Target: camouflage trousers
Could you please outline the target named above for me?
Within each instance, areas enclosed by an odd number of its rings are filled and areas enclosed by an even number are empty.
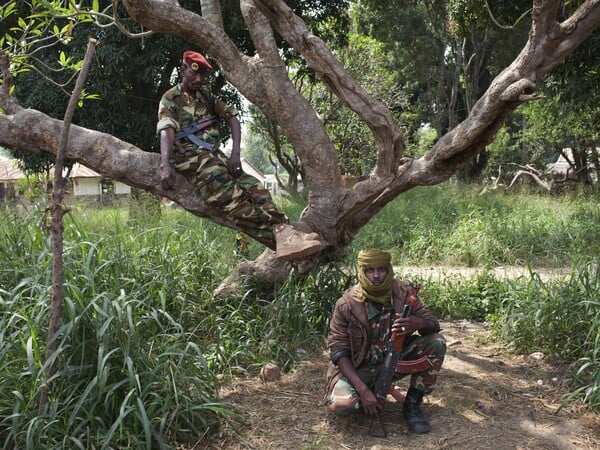
[[[408,361],[417,359],[428,355],[433,365],[424,371],[411,374],[410,385],[425,393],[432,392],[444,359],[446,351],[445,338],[440,334],[432,334],[423,336],[414,335],[409,337],[400,359]],[[362,406],[360,402],[360,395],[345,377],[341,377],[336,383],[327,398],[327,408],[340,418],[362,410]],[[374,366],[366,364],[358,367],[357,372],[362,381],[373,391],[381,365]],[[396,374],[394,378],[396,380],[403,378],[408,374]]]
[[[232,176],[228,167],[228,159],[221,151],[213,152],[200,149],[198,154],[192,155],[185,155],[175,154],[171,162],[174,168],[188,178],[197,189],[198,193],[209,206],[221,208],[239,227],[255,230],[257,235],[274,241],[272,228],[275,224],[288,222],[287,216],[278,211],[272,200],[270,192],[254,177],[245,173],[237,177]]]

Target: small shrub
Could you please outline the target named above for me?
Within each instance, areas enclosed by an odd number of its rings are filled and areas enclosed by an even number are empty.
[[[496,311],[503,298],[509,295],[512,282],[505,280],[498,280],[488,272],[483,272],[474,279],[467,279],[461,276],[453,277],[447,277],[440,282],[422,281],[424,287],[420,295],[423,300],[436,314],[440,318],[447,320],[463,319],[477,321],[484,321]]]

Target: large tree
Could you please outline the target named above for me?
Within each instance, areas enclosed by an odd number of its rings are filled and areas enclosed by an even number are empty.
[[[468,117],[441,137],[424,156],[416,159],[405,156],[403,136],[389,109],[353,79],[320,38],[311,33],[303,22],[283,0],[240,0],[240,11],[256,51],[252,55],[244,53],[225,32],[220,3],[216,0],[200,0],[202,14],[185,9],[178,2],[158,0],[123,0],[130,17],[146,29],[179,37],[203,50],[213,58],[228,81],[280,126],[302,162],[309,189],[308,204],[300,220],[300,226],[318,232],[326,246],[319,256],[343,257],[358,230],[388,203],[402,193],[414,187],[441,183],[472,161],[494,138],[495,134],[516,107],[535,98],[537,85],[543,76],[562,63],[568,55],[600,25],[600,0],[586,0],[567,18],[559,22],[556,17],[563,2],[556,0],[534,0],[531,13],[532,23],[528,40],[515,60],[495,77],[490,86],[471,108]],[[373,134],[376,147],[372,149],[376,163],[369,177],[351,186],[345,184],[341,175],[335,144],[327,133],[320,118],[290,80],[277,45],[280,37],[289,44],[307,63],[328,89],[356,113]],[[90,129],[72,127],[66,155],[107,176],[172,199],[194,214],[233,228],[233,222],[203,203],[187,180],[179,176],[175,191],[162,191],[159,182],[159,157],[109,135]],[[23,151],[56,153],[62,122],[32,109],[22,109],[15,98],[8,96],[10,81],[6,74],[0,95],[0,105],[6,113],[0,117],[0,145]],[[276,260],[273,252],[267,249],[257,260],[243,264],[233,276],[251,273],[260,278],[274,280],[285,275],[290,266]],[[253,236],[252,230],[243,230]]]

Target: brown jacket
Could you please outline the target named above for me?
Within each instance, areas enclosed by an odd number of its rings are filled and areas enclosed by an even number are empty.
[[[367,312],[366,304],[360,300],[360,285],[357,284],[346,291],[336,303],[330,325],[330,329],[327,344],[332,355],[338,350],[349,350],[353,366],[357,368],[364,360],[370,347]],[[425,320],[429,326],[417,331],[422,335],[434,333],[440,330],[439,322],[426,305],[418,299],[411,314]],[[395,311],[400,312],[413,290],[412,285],[408,282],[394,279],[392,293]],[[334,363],[330,360],[327,375],[327,395],[340,377],[340,371]]]

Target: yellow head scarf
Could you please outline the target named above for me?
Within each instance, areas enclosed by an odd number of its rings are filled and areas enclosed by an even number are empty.
[[[362,293],[362,301],[368,300],[389,306],[391,302],[393,277],[394,277],[390,253],[377,249],[367,249],[359,251],[358,258],[359,269],[358,278]],[[368,278],[365,273],[366,267],[387,267],[387,274],[383,282],[378,285],[373,284]]]

